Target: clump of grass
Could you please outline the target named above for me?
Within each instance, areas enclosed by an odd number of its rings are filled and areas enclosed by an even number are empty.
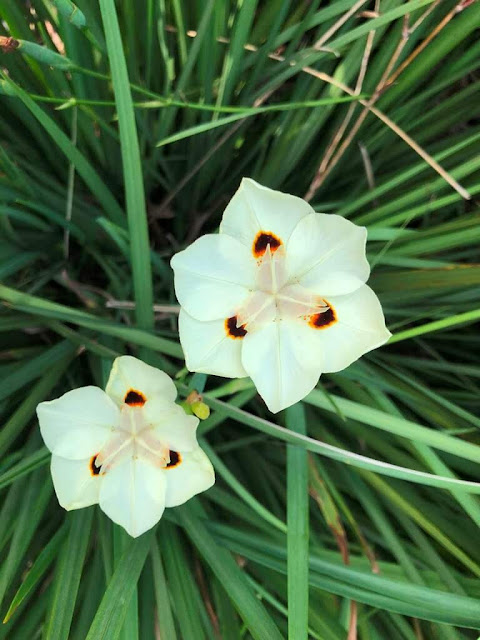
[[[478,331],[479,233],[477,196],[480,191],[479,52],[480,4],[466,1],[396,0],[318,2],[201,0],[191,2],[34,0],[30,3],[1,0],[0,9],[1,82],[0,149],[0,373],[0,450],[0,598],[4,620],[0,638],[93,639],[103,638],[264,639],[446,639],[475,638],[480,627],[478,525],[480,484]],[[250,383],[189,374],[183,367],[169,257],[203,232],[216,231],[224,206],[244,175],[309,199],[316,210],[341,214],[368,227],[372,287],[379,293],[393,334],[392,342],[338,374],[325,376],[306,401],[277,418],[267,413]],[[201,426],[202,443],[217,469],[217,485],[201,498],[166,513],[157,529],[133,542],[94,508],[64,514],[55,499],[34,413],[37,403],[85,383],[103,385],[113,357],[131,351],[178,378],[180,394],[202,390],[213,412]]]

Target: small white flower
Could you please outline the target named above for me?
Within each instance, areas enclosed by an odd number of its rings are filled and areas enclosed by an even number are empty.
[[[235,378],[250,376],[271,412],[276,412],[301,400],[316,386],[321,373],[336,372],[347,367],[365,353],[385,343],[391,335],[386,328],[380,301],[366,284],[370,270],[365,254],[366,230],[337,215],[316,213],[303,199],[263,187],[251,179],[244,179],[225,210],[219,234],[200,237],[189,247],[172,258],[171,264],[175,274],[175,290],[182,308],[179,319],[180,336],[188,370]]]
[[[165,508],[181,505],[195,495],[210,488],[215,480],[212,465],[198,445],[195,432],[199,421],[174,402],[177,394],[175,385],[165,373],[131,356],[123,356],[115,359],[105,392],[98,387],[88,386],[70,391],[58,399],[38,404],[37,411],[42,437],[52,453],[51,469],[54,486],[60,505],[68,510],[77,509],[96,504],[115,522],[125,528],[131,536],[137,537],[155,525],[161,517]]]

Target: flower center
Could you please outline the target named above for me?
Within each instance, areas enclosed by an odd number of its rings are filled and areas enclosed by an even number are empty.
[[[267,323],[286,319],[307,322],[309,326],[315,329],[324,329],[336,323],[337,317],[334,309],[326,300],[310,291],[297,283],[288,282],[285,265],[285,247],[281,241],[269,232],[260,232],[256,237],[253,247],[253,253],[258,257],[257,266],[256,288],[235,315],[225,319],[225,332],[228,337],[234,339],[242,339],[250,332]]]
[[[165,468],[169,463],[169,449],[158,439],[153,428],[145,419],[143,408],[143,404],[139,402],[125,403],[121,410],[121,421],[119,427],[113,430],[111,436],[95,459],[95,467],[101,467],[102,474],[114,466],[119,464],[128,458],[138,459],[140,458],[155,466]],[[127,399],[131,392],[126,395]]]
[[[285,266],[285,248],[282,244],[276,245],[274,252],[268,243],[264,253],[258,262],[257,281],[257,290],[253,292],[237,315],[227,321],[236,320],[236,329],[245,333],[241,337],[247,332],[264,323],[284,319],[294,319],[309,320],[316,316],[315,328],[325,327],[337,320],[335,316],[324,321],[323,326],[320,317],[331,309],[327,302],[322,298],[312,293],[297,283],[288,283]]]

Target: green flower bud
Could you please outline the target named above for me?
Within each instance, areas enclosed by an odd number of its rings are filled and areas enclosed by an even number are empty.
[[[208,418],[210,414],[210,408],[205,403],[201,401],[196,401],[191,406],[192,413],[201,420],[204,420]]]

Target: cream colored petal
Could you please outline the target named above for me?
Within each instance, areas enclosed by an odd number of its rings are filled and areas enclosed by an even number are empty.
[[[275,413],[303,399],[317,384],[323,365],[322,351],[314,331],[303,321],[277,320],[246,336],[242,352],[242,361],[245,368],[270,411]]]
[[[142,394],[146,402],[157,396],[161,397],[168,402],[173,402],[177,395],[176,387],[170,377],[164,372],[147,364],[140,360],[132,356],[127,355],[115,358],[106,388],[106,392],[115,402],[119,407],[123,404],[127,398],[128,392],[133,391]]]
[[[72,460],[53,455],[52,454],[51,469],[52,478],[57,498],[61,506],[67,510],[71,510],[83,508],[98,503],[100,487],[104,476],[99,473],[93,473],[98,470],[94,465],[94,458],[90,458],[79,460]]]
[[[179,405],[173,404],[169,411],[155,410],[155,402],[149,407],[144,408],[149,411],[144,412],[146,423],[152,425],[152,433],[154,437],[158,439],[161,444],[168,449],[190,451],[198,446],[196,438],[196,431],[199,421],[195,416],[186,414],[183,408]]]
[[[365,283],[369,276],[370,268],[366,258],[365,249],[367,233],[365,227],[360,227],[338,215],[315,213],[302,219],[292,233],[286,249],[286,264],[287,278],[290,283],[297,283],[322,296],[341,295],[353,292]]]
[[[392,336],[385,325],[385,321],[381,305],[376,295],[366,284],[359,289],[349,295],[341,296],[329,296],[328,301],[334,309],[338,322],[326,328],[318,330],[312,329],[320,341],[323,354],[323,373],[336,372],[344,369],[366,353],[382,345]]]
[[[120,421],[120,414],[119,410],[105,392],[96,387],[89,386],[73,390],[68,392],[56,400],[40,403],[37,408],[37,412],[41,433],[45,443],[52,453],[65,458],[80,460],[97,454]]]
[[[262,231],[274,233],[282,243],[286,244],[294,228],[301,219],[314,212],[312,207],[301,198],[265,187],[249,178],[243,178],[239,188],[232,198],[224,213],[220,229],[221,234],[226,234],[240,241],[251,251],[257,234]]]
[[[175,255],[170,262],[175,274],[174,284],[177,297],[182,307],[194,318],[204,321],[218,320],[234,314],[255,287],[256,269],[256,261],[248,250],[237,240],[228,236],[216,234],[202,236],[186,249]]]
[[[188,453],[184,452],[180,453],[180,461],[176,466],[171,468],[167,467],[164,472],[167,480],[166,493],[166,507],[174,507],[183,504],[195,495],[207,490],[215,483],[215,476],[213,468],[208,458],[201,448],[197,447],[194,451]]]
[[[179,318],[179,327],[180,339],[184,353],[187,368],[192,371],[205,373],[232,378],[243,377],[247,375],[241,363],[241,355],[242,339],[229,337],[225,325],[225,319],[204,322],[196,320],[182,309]]]
[[[108,517],[121,526],[133,537],[137,537],[153,527],[161,519],[165,506],[165,496],[166,484],[165,471],[140,459],[130,458],[115,466],[106,473],[103,479],[100,491],[99,502],[101,508]]]

